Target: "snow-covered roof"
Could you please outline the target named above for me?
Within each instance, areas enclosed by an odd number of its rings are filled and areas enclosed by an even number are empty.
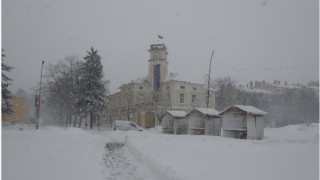
[[[253,106],[237,105],[232,105],[230,106],[221,112],[220,114],[222,114],[226,111],[232,107],[235,107],[244,111],[248,113],[248,114],[261,115],[267,115],[267,113]]]
[[[186,112],[182,111],[167,111],[168,113],[174,117],[185,117],[186,116]]]
[[[196,108],[196,110],[197,110],[203,114],[210,116],[219,116],[220,113],[216,110],[211,108]]]
[[[182,76],[177,73],[170,73],[166,76],[165,81],[166,82],[172,81],[181,82],[191,83],[198,84],[203,84],[196,81],[188,79],[186,79],[186,78]]]
[[[143,83],[147,82],[148,78],[147,76],[143,76],[145,77],[140,77],[135,80],[130,81],[132,82],[137,83]]]

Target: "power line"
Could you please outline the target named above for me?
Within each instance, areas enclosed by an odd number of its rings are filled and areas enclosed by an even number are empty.
[[[299,66],[285,67],[263,67],[255,68],[239,67],[235,67],[219,66],[215,66],[212,68],[217,69],[221,69],[238,70],[246,71],[249,70],[263,70],[267,71],[282,70],[299,70],[308,69],[317,68],[318,70],[319,66],[320,65],[307,65],[303,66]]]

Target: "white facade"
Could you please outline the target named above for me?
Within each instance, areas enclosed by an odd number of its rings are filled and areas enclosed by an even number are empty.
[[[263,117],[261,116],[248,116],[247,119],[247,139],[257,139],[259,140],[264,138],[264,126]]]
[[[110,108],[107,109],[108,121],[112,123],[114,119],[132,120],[142,127],[149,128],[159,125],[159,116],[167,110],[178,110],[187,112],[198,107],[207,107],[206,103],[207,91],[204,84],[194,83],[185,81],[177,80],[177,74],[171,75],[168,76],[168,64],[167,57],[168,53],[165,44],[152,44],[148,50],[150,54],[148,74],[146,78],[137,80],[123,85],[120,87],[121,91],[109,96]],[[215,102],[215,93],[212,89],[210,92],[209,108],[214,108]]]

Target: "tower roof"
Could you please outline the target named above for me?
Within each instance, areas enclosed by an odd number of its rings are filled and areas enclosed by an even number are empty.
[[[153,44],[151,45],[150,46],[150,50],[148,51],[155,50],[166,50],[167,49],[165,45],[166,44]]]

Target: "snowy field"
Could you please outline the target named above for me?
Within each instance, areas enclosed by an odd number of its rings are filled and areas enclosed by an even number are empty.
[[[36,131],[25,126],[11,126],[2,128],[2,180],[9,180],[57,180],[85,180],[92,179],[96,180],[153,179],[169,180],[174,179],[187,179],[248,180],[252,179],[267,180],[299,180],[303,179],[314,180],[319,180],[319,124],[308,125],[294,125],[281,128],[265,128],[265,140],[242,140],[211,136],[171,135],[161,134],[159,128],[138,132],[107,131],[102,132],[90,131],[74,128],[43,127]],[[19,128],[23,128],[22,132]]]

